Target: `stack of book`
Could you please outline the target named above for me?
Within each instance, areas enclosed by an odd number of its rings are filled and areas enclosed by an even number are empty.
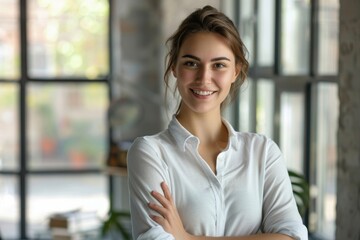
[[[49,218],[49,227],[51,234],[53,240],[75,240],[90,239],[92,235],[98,235],[101,224],[101,221],[98,217],[95,212],[85,212],[78,210],[74,210],[66,212],[52,214]]]

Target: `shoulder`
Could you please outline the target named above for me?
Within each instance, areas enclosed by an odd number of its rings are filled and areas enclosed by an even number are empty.
[[[247,146],[269,146],[275,144],[274,141],[270,138],[262,134],[249,132],[235,132],[236,140],[237,140],[239,144]]]
[[[262,146],[262,147],[275,144],[272,139],[262,134],[250,132],[242,132],[234,130],[233,126],[229,123],[229,122],[225,121],[224,122],[228,129],[231,145],[232,143],[235,148],[242,147],[254,147],[259,146],[258,147]]]
[[[146,149],[147,150],[159,148],[163,142],[165,142],[169,141],[169,134],[167,130],[165,130],[156,134],[138,137],[134,140],[130,147],[129,152],[137,151],[142,149]]]
[[[175,145],[175,140],[171,134],[170,134],[168,129],[166,129],[156,134],[138,137],[134,140],[130,147],[128,151],[128,158],[132,158],[132,159],[146,156],[150,157],[152,156],[153,157],[163,155],[163,153],[168,151],[172,149]]]
[[[261,142],[265,142],[269,140],[270,138],[262,134],[250,132],[236,132],[236,136],[237,136],[239,140],[246,141],[250,141],[250,142],[254,141]]]
[[[268,158],[272,156],[277,156],[282,155],[278,146],[271,138],[264,135],[263,134],[247,132],[235,132],[234,136],[233,145],[238,151],[252,156],[256,156]]]
[[[167,161],[163,158],[164,146],[164,142],[168,137],[166,131],[164,131],[157,134],[153,135],[137,137],[133,142],[129,149],[127,153],[127,162],[129,171],[139,171],[139,168],[143,168],[146,169],[146,166],[165,166]]]
[[[283,155],[277,143],[272,140],[271,138],[261,134],[253,133],[239,133],[238,137],[240,142],[240,146],[243,146],[243,150],[249,153],[250,156],[255,156],[259,159],[261,159],[265,162],[267,166],[269,166],[275,163],[284,162]]]

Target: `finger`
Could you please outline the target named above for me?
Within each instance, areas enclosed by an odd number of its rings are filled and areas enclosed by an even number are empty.
[[[164,218],[157,215],[150,215],[150,218],[156,222],[160,224],[164,222]]]
[[[166,183],[164,182],[162,182],[161,185],[161,187],[164,193],[165,198],[171,201],[172,201],[172,199],[170,191]]]
[[[167,209],[157,204],[153,203],[149,203],[148,205],[150,209],[154,210],[155,211],[165,218],[167,215]]]
[[[168,202],[170,201],[163,196],[163,195],[158,192],[154,191],[152,191],[151,194],[162,206],[166,208],[169,207],[170,202]]]
[[[152,215],[150,216],[152,220],[159,224],[159,225],[163,227],[164,230],[168,232],[171,231],[171,228],[168,221],[164,218],[160,216],[154,215]]]

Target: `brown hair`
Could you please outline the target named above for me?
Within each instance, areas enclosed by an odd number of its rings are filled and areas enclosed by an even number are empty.
[[[169,51],[166,57],[167,64],[165,69],[164,80],[167,87],[169,87],[169,79],[172,71],[172,67],[176,65],[176,63],[180,49],[185,39],[191,34],[199,32],[207,32],[216,33],[224,37],[226,40],[235,57],[235,65],[241,67],[240,72],[237,78],[230,88],[229,94],[221,106],[222,111],[226,105],[235,99],[240,87],[246,79],[249,64],[246,58],[247,50],[241,39],[238,31],[233,22],[223,13],[211,6],[208,5],[195,11],[185,18],[176,31],[166,42],[169,48]]]

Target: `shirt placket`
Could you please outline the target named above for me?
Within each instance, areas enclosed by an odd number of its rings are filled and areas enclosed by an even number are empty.
[[[218,236],[223,236],[225,228],[225,220],[224,222],[225,210],[224,202],[223,183],[224,163],[223,155],[224,154],[220,153],[217,159],[216,166],[216,172],[217,170],[216,179],[217,179],[216,183],[214,187],[216,195],[217,201],[217,207],[216,212],[217,210],[217,225],[216,223],[217,232]]]
[[[197,151],[197,147],[199,143],[197,138],[191,138],[187,141],[191,147],[192,151],[196,152],[196,155],[202,166],[205,172],[212,190],[215,202],[215,215],[216,213],[215,222],[215,231],[217,236],[222,236],[225,230],[224,209],[225,211],[223,190],[222,186],[224,162],[222,159],[222,153],[219,154],[216,164],[216,168],[217,174],[215,175]]]

